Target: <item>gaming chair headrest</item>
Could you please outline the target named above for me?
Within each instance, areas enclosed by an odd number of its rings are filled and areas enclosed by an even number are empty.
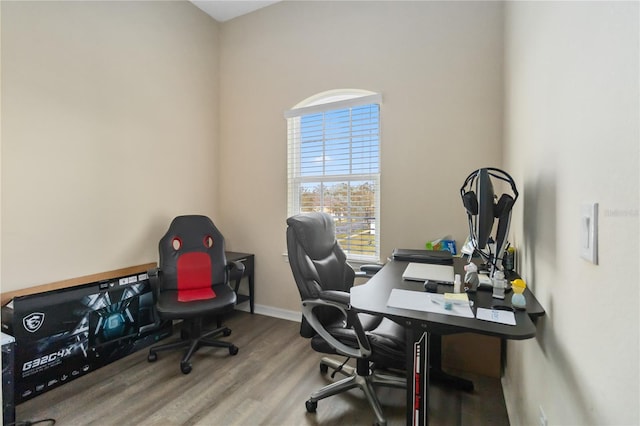
[[[476,193],[472,189],[475,181],[481,173],[486,173],[490,176],[509,183],[514,196],[507,194],[502,194],[497,203],[494,203],[493,211],[495,218],[499,218],[510,212],[519,194],[514,181],[508,173],[502,170],[495,168],[482,168],[474,171],[466,178],[463,185],[460,190],[463,204],[469,216],[474,216],[478,214],[478,202]]]

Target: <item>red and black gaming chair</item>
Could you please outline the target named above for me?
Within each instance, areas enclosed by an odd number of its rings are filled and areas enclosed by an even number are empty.
[[[208,217],[197,215],[177,216],[159,243],[159,267],[148,272],[153,291],[156,311],[161,320],[183,320],[179,341],[154,346],[149,350],[148,362],[157,361],[157,352],[172,349],[187,348],[180,365],[182,373],[187,374],[192,370],[190,358],[201,346],[226,347],[231,355],[238,354],[238,348],[231,343],[212,339],[219,335],[230,336],[231,330],[221,325],[221,316],[234,309],[236,302],[236,294],[228,284],[230,273],[235,268],[235,273],[242,273],[245,267],[241,262],[226,262],[223,236]],[[217,328],[206,332],[202,330],[203,319],[215,317],[217,321]]]

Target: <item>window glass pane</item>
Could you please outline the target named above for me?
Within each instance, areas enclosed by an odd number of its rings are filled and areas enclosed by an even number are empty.
[[[337,175],[355,173],[377,173],[379,160],[378,149],[379,142],[378,131],[379,105],[367,105],[365,106],[330,111],[323,113],[301,116],[300,132],[301,154],[301,172],[302,176],[323,175]]]
[[[336,222],[336,231],[338,240],[345,251],[351,254],[366,255],[376,255],[375,228],[375,218],[376,183],[372,181],[345,181],[328,183],[318,182],[311,182],[301,185],[299,194],[300,198],[301,212],[323,211],[331,214]]]

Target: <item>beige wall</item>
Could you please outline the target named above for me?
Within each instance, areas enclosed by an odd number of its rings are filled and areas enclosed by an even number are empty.
[[[482,165],[501,165],[502,113],[502,7],[500,3],[382,2],[283,2],[221,25],[221,157],[225,160],[221,167],[222,226],[231,237],[232,249],[256,253],[257,283],[257,304],[298,311],[300,302],[288,265],[284,260],[286,219],[286,123],[282,113],[309,96],[331,89],[352,88],[371,90],[382,94],[381,121],[382,178],[381,183],[381,251],[384,261],[394,247],[424,247],[425,241],[451,233],[461,242],[465,237],[466,219],[458,191],[468,173]]]
[[[522,202],[517,204],[514,216],[514,232],[518,247],[523,249],[523,272],[548,314],[539,324],[537,339],[508,343],[507,370],[503,383],[512,425],[538,424],[539,406],[543,407],[550,425],[639,425],[639,303],[638,276],[640,116],[639,99],[639,8],[637,2],[512,2],[506,8],[506,76],[505,131],[506,165],[521,184]],[[581,203],[599,202],[599,265],[590,264],[579,257]]]
[[[157,260],[157,243],[173,216],[188,212],[218,216],[218,23],[187,2],[2,2],[2,292]]]

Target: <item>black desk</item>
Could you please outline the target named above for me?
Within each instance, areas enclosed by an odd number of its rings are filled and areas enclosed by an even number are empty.
[[[238,261],[244,264],[245,268],[243,275],[237,274],[230,277],[230,281],[235,280],[235,286],[234,290],[237,295],[237,303],[242,303],[249,300],[251,314],[254,314],[254,254],[225,251],[225,254],[227,261]],[[248,281],[248,287],[249,295],[239,294],[238,292],[240,283],[243,277],[247,277]]]
[[[405,290],[424,291],[423,283],[402,280],[402,274],[409,262],[390,261],[374,276],[365,284],[354,286],[351,290],[351,305],[358,311],[383,315],[404,326],[407,332],[407,425],[424,425],[428,424],[429,346],[429,337],[431,333],[442,335],[466,332],[478,333],[508,339],[521,340],[534,337],[536,333],[535,318],[544,315],[544,310],[529,290],[525,291],[528,310],[515,312],[516,325],[512,326],[469,318],[397,308],[387,306],[387,301],[392,289],[396,288]],[[491,292],[482,290],[475,293],[469,293],[469,298],[474,301],[473,313],[479,307],[490,308],[495,301],[510,305],[512,292],[508,292],[504,300],[493,299]],[[418,366],[414,365],[416,343],[421,341],[425,343],[420,349],[423,364]],[[461,259],[455,259],[454,265],[456,272],[464,276],[463,266],[466,262]],[[452,286],[439,286],[439,292],[452,291]],[[414,368],[418,368],[425,374],[419,374],[419,381],[414,373]]]

